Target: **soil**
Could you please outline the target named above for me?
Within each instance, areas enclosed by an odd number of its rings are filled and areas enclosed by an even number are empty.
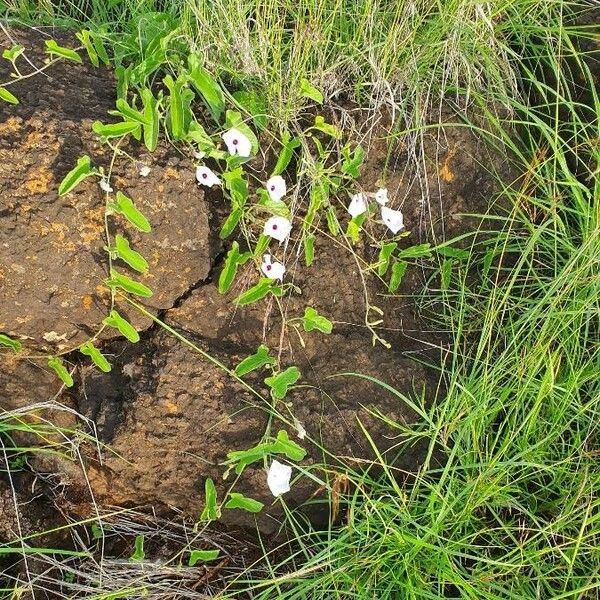
[[[112,185],[134,199],[154,226],[151,235],[136,234],[120,220],[116,226],[150,262],[150,272],[144,280],[156,293],[145,305],[192,342],[231,368],[263,343],[280,355],[282,366],[297,365],[303,375],[300,383],[277,408],[289,422],[295,417],[318,444],[294,438],[309,451],[303,468],[336,456],[357,462],[374,457],[363,426],[381,451],[396,451],[400,433],[375,414],[409,425],[416,417],[401,396],[433,398],[439,385],[439,370],[425,365],[440,364],[445,337],[424,324],[415,303],[432,272],[410,267],[396,296],[391,297],[377,278],[362,281],[354,254],[322,236],[316,239],[315,262],[309,269],[295,256],[294,236],[285,256],[290,280],[300,289],[282,299],[281,309],[269,299],[238,309],[230,301],[256,279],[256,271],[249,263],[242,269],[231,292],[223,297],[215,286],[229,242],[221,243],[215,235],[225,207],[218,193],[203,194],[194,181],[193,161],[165,142],[151,156],[134,141],[125,148],[132,159],[116,160]],[[0,407],[9,410],[52,399],[89,417],[106,449],[86,449],[86,473],[78,476],[57,459],[51,465],[31,459],[32,469],[54,469],[65,477],[59,501],[62,513],[83,517],[91,515],[88,481],[99,506],[145,506],[167,514],[174,509],[193,520],[202,509],[204,480],[212,476],[222,497],[233,479],[223,480],[226,452],[246,449],[260,442],[268,422],[266,372],[247,377],[263,399],[122,302],[117,309],[135,323],[143,338],[135,346],[107,333],[101,346],[114,368],[108,375],[98,372],[76,353],[68,354],[77,383],[65,392],[41,360],[17,360],[1,355],[6,366],[0,374]],[[115,100],[113,75],[103,68],[60,62],[45,71],[10,88],[22,103],[0,108],[0,332],[21,338],[31,353],[55,352],[76,347],[98,328],[107,311],[108,293],[102,282],[108,272],[104,249],[103,195],[96,180],[87,179],[70,194],[58,197],[57,186],[79,156],[87,153],[95,164],[109,168],[110,156],[91,131],[93,120],[107,121]],[[485,213],[498,190],[496,174],[510,180],[507,158],[487,155],[483,143],[463,127],[449,125],[427,134],[413,155],[399,143],[390,149],[385,122],[364,140],[370,149],[359,186],[375,192],[387,164],[390,206],[403,209],[408,236],[401,243],[406,247],[429,240],[435,242],[477,229],[478,219],[460,215]],[[258,516],[235,510],[224,511],[222,523],[273,533],[279,529],[282,507],[269,493],[262,463],[246,468],[234,489],[267,504]],[[289,329],[282,337],[283,320],[301,316],[310,305],[335,323],[332,335]],[[12,37],[27,48],[27,56],[36,64],[42,63],[43,32],[12,30]],[[299,478],[284,499],[293,508],[324,492],[305,478]],[[365,325],[366,298],[383,311],[377,331],[392,347],[372,343],[372,334]],[[398,465],[414,473],[424,457],[420,448],[409,448]],[[377,251],[363,241],[353,249],[361,260],[374,262]],[[399,391],[398,396],[368,380],[347,374],[352,372],[375,378]],[[276,420],[271,431],[284,429],[295,436],[294,426]],[[139,177],[137,162],[151,166],[149,177]],[[367,226],[378,240],[385,234],[381,225]],[[0,81],[8,79],[7,65],[1,65]],[[0,38],[2,48],[14,42]]]

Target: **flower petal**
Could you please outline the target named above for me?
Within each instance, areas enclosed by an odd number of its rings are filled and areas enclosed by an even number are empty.
[[[383,205],[387,204],[388,200],[389,200],[388,196],[388,192],[387,188],[380,188],[375,194],[375,198],[376,202],[383,206]]]
[[[299,439],[304,440],[306,435],[306,430],[300,421],[296,418],[295,417],[293,423],[297,433],[297,435]]]
[[[394,210],[384,206],[382,206],[381,211],[381,216],[383,221],[390,230],[395,234],[404,228],[403,216],[402,212],[398,210]]]
[[[139,167],[139,172],[140,176],[145,177],[147,177],[151,171],[150,167],[146,165],[142,164]]]
[[[285,241],[290,234],[292,226],[290,221],[284,217],[278,216],[272,216],[265,222],[263,233],[281,242]]]
[[[193,155],[195,159],[199,160],[203,159],[206,155],[206,153],[205,152],[196,150],[196,151],[193,152]]]
[[[347,208],[347,210],[353,219],[367,211],[368,207],[366,196],[362,193],[358,193],[352,196],[351,201]]]
[[[238,155],[242,157],[247,157],[251,156],[252,146],[250,139],[237,128],[232,128],[221,135],[227,147],[229,153],[233,155]]]
[[[277,497],[284,493],[288,492],[290,489],[290,482],[292,471],[292,467],[281,463],[274,459],[269,469],[267,477],[267,484],[272,494]]]
[[[196,168],[196,178],[198,182],[202,185],[206,186],[211,187],[215,185],[221,185],[221,181],[217,175],[209,168],[205,166],[201,165]]]
[[[286,270],[284,265],[277,261],[272,261],[271,255],[267,254],[263,256],[263,261],[261,267],[262,272],[267,278],[277,280],[282,280]]]
[[[113,188],[111,187],[109,182],[107,178],[105,177],[104,177],[100,180],[99,185],[102,191],[109,193],[113,192]]]
[[[285,180],[281,176],[277,175],[270,178],[266,183],[266,188],[270,198],[273,200],[277,201],[284,197],[287,191]]]

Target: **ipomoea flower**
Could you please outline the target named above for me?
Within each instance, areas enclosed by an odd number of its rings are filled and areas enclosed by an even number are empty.
[[[362,193],[358,193],[352,196],[351,201],[347,208],[347,210],[353,218],[357,217],[367,211],[368,207],[366,196]]]
[[[221,185],[221,181],[217,175],[209,168],[205,166],[201,165],[196,168],[196,178],[199,183],[206,186],[211,187],[215,185]]]
[[[404,227],[403,216],[402,212],[398,210],[394,210],[384,206],[382,206],[381,211],[381,216],[383,221],[390,230],[395,234],[399,232]]]
[[[145,177],[147,177],[151,171],[150,167],[146,165],[142,164],[139,167],[139,172],[140,176]]]
[[[105,177],[104,177],[100,180],[99,185],[102,191],[109,193],[113,192],[113,189],[110,185],[109,180]]]
[[[230,154],[234,155],[238,155],[242,157],[248,157],[251,155],[252,145],[250,139],[237,128],[232,128],[221,135],[224,141]]]
[[[290,489],[290,482],[292,471],[292,467],[281,463],[274,459],[269,469],[267,477],[267,484],[272,494],[277,497],[284,493],[288,492]]]
[[[271,255],[265,254],[263,257],[263,261],[261,267],[261,269],[265,276],[268,278],[276,280],[282,280],[286,270],[284,265],[277,261],[273,261]]]
[[[281,242],[285,241],[289,235],[292,227],[291,223],[287,218],[279,216],[273,216],[266,221],[263,232],[264,234],[273,238]]]
[[[388,192],[387,188],[380,188],[375,194],[375,198],[376,202],[383,206],[383,205],[387,204],[388,200]]]
[[[287,191],[285,180],[281,176],[277,175],[270,178],[266,183],[266,188],[270,198],[275,201],[281,200],[285,195]]]

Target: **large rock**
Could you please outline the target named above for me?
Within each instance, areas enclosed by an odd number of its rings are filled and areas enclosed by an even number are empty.
[[[91,130],[93,120],[112,120],[107,112],[115,106],[115,83],[109,71],[61,61],[41,74],[10,87],[20,101],[19,105],[0,104],[0,307],[0,331],[24,340],[26,345],[55,351],[75,347],[97,331],[108,311],[110,295],[103,282],[107,275],[107,262],[104,214],[105,198],[95,177],[85,180],[73,192],[61,197],[57,193],[58,185],[80,156],[88,154],[94,165],[109,170],[112,153]],[[149,219],[154,230],[148,235],[137,233],[120,218],[109,217],[110,234],[123,233],[150,264],[150,272],[140,279],[156,291],[146,306],[156,310],[170,308],[177,298],[208,275],[210,268],[208,212],[202,193],[195,184],[192,164],[165,144],[150,158],[138,144],[131,144],[125,148],[132,159],[118,156],[113,171],[112,186],[132,198]],[[43,35],[13,32],[14,40],[27,47],[27,57],[38,66],[43,64]],[[139,163],[152,163],[152,170],[146,178],[139,177]],[[0,62],[0,81],[8,79],[8,61]],[[150,322],[135,315],[137,328],[147,327]],[[13,44],[0,33],[0,47]],[[134,313],[122,304],[119,310],[134,317]],[[117,261],[115,266],[125,273],[129,269]]]

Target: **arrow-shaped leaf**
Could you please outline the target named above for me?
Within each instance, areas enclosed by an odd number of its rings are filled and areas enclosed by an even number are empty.
[[[147,233],[151,231],[151,227],[150,224],[146,218],[136,207],[133,201],[122,193],[118,191],[116,195],[116,202],[109,205],[110,209],[117,213],[122,214],[137,228],[143,232]]]
[[[276,363],[276,359],[269,356],[269,348],[265,345],[260,345],[256,353],[247,357],[239,363],[235,369],[235,374],[240,377],[260,368],[267,365],[272,365]]]
[[[115,271],[113,268],[110,279],[105,280],[105,284],[112,289],[119,288],[124,290],[132,294],[142,297],[150,297],[154,294],[151,289],[143,284]]]
[[[149,265],[143,256],[139,253],[131,248],[128,240],[118,233],[115,237],[115,249],[117,256],[135,270],[141,273],[145,273],[148,271]]]
[[[58,376],[63,382],[67,387],[72,387],[74,383],[73,379],[71,375],[64,365],[62,360],[58,357],[49,357],[48,362],[48,366],[55,371]]]
[[[331,321],[317,312],[313,307],[306,307],[304,316],[303,317],[303,326],[305,331],[309,332],[315,330],[320,331],[326,334],[330,334],[332,331],[333,325]]]
[[[0,345],[5,346],[11,348],[14,352],[18,352],[22,346],[21,341],[15,340],[4,334],[0,334]]]
[[[241,509],[253,513],[257,513],[261,511],[264,506],[264,504],[254,499],[247,497],[240,493],[230,492],[229,496],[230,498],[225,505],[225,508],[230,509]]]
[[[294,367],[289,367],[284,371],[265,379],[265,384],[271,388],[271,394],[274,399],[279,400],[285,398],[289,387],[295,384],[299,380],[301,373],[297,367],[293,366]]]
[[[59,195],[63,195],[69,192],[85,178],[92,174],[90,160],[89,156],[86,155],[79,158],[76,165],[64,178],[59,186],[59,190],[58,191]]]
[[[204,508],[200,516],[200,521],[206,521],[217,520],[220,516],[220,512],[217,503],[217,491],[214,482],[211,478],[207,478],[205,482],[205,503]]]
[[[111,310],[110,315],[103,320],[104,325],[113,327],[119,330],[119,332],[131,342],[136,343],[140,340],[140,336],[134,327],[115,310]]]
[[[95,347],[91,341],[89,341],[84,344],[79,349],[82,354],[87,356],[91,358],[92,362],[102,371],[107,373],[111,371],[111,365],[100,351]]]
[[[56,41],[51,39],[52,40],[46,40],[45,44],[46,46],[46,52],[50,55],[56,55],[61,57],[81,64],[83,62],[81,58],[77,52],[69,48],[64,47],[58,45]]]

